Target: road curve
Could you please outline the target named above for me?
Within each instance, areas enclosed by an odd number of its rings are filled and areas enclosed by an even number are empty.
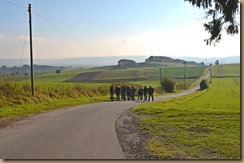
[[[130,101],[115,101],[113,102],[104,102],[77,106],[67,109],[51,111],[27,118],[2,129],[0,129],[0,158],[3,159],[126,159],[126,158],[119,144],[115,131],[115,123],[122,111],[123,111],[144,102]],[[199,88],[198,84],[197,86],[185,92],[165,96],[155,97],[155,101],[168,99],[193,93]],[[208,78],[208,72],[204,78]]]

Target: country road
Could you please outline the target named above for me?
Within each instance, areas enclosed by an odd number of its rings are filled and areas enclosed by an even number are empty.
[[[115,130],[115,123],[122,112],[144,102],[132,101],[115,101],[113,102],[105,102],[82,105],[73,107],[69,109],[65,109],[52,111],[33,116],[17,122],[7,127],[0,129],[0,158],[3,159],[126,159],[126,158],[118,142]],[[196,87],[181,93],[165,96],[155,97],[155,101],[169,99],[193,93],[199,88],[199,84]],[[209,75],[209,71],[204,77],[206,79]]]

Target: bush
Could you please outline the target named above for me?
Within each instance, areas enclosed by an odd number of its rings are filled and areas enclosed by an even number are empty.
[[[208,89],[208,84],[207,80],[202,80],[200,83],[200,90]]]
[[[161,82],[161,86],[163,87],[163,91],[167,93],[172,93],[174,90],[175,89],[176,81],[170,77],[168,77],[164,76]]]
[[[55,73],[57,74],[61,74],[61,70],[56,70]]]

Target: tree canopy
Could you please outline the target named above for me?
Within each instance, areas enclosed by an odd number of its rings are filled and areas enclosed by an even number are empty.
[[[227,34],[234,35],[238,33],[239,31],[239,22],[236,21],[236,16],[241,13],[240,12],[239,8],[240,4],[239,0],[184,0],[199,8],[203,8],[205,11],[205,18],[207,19],[211,18],[209,22],[203,24],[206,31],[210,33],[210,38],[203,40],[205,41],[207,45],[216,45],[221,40],[222,34],[222,30],[224,29],[225,30]]]

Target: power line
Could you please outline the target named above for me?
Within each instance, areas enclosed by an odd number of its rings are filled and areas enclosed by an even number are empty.
[[[8,0],[2,0],[8,3],[18,7],[27,9],[27,7],[14,3]]]
[[[23,45],[20,59],[19,64],[19,68],[21,65],[22,60],[25,47],[27,36],[28,31],[29,27],[28,26],[26,30],[24,44]]]
[[[34,13],[49,24],[49,25],[58,30],[66,36],[81,44],[91,51],[92,52],[98,55],[102,55],[93,49],[96,49],[100,51],[103,51],[104,53],[111,56],[114,56],[110,54],[106,51],[93,45],[82,39],[75,37],[72,36],[66,32],[58,26],[49,20],[47,19],[49,18],[47,18],[38,12],[34,10],[32,10],[33,12]]]
[[[108,52],[100,48],[99,48],[84,40],[79,38],[76,38],[70,35],[59,27],[49,20],[44,16],[38,12],[34,10],[32,10],[33,12],[34,13],[49,24],[50,25],[61,32],[62,33],[68,37],[83,45],[84,46],[92,52],[98,55],[103,55],[97,52],[99,51],[105,53],[106,54],[110,56],[114,56],[112,55]],[[27,7],[17,4],[8,0],[2,0],[10,4],[18,7],[27,9]],[[94,50],[94,49],[99,50],[97,51]]]

